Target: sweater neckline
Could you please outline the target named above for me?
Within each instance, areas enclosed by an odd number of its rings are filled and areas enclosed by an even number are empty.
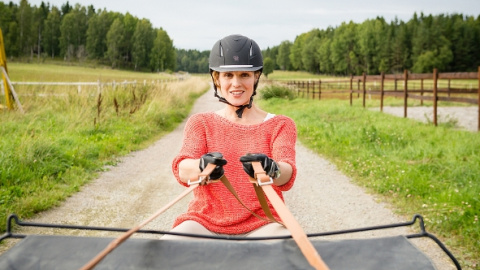
[[[273,119],[275,119],[275,117],[273,117],[265,121],[263,121],[260,123],[248,125],[245,125],[233,122],[221,116],[214,112],[208,112],[204,114],[207,114],[208,116],[213,115],[216,119],[214,120],[219,120],[224,123],[233,126],[243,128],[255,128],[267,124],[265,123],[269,123]]]

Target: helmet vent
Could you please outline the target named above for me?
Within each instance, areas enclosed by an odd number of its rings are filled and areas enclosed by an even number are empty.
[[[220,56],[223,57],[224,56],[223,53],[223,48],[224,47],[220,46]]]

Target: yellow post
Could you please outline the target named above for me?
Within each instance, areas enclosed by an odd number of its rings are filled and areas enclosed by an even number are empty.
[[[1,29],[0,30],[0,66],[4,68],[6,73],[8,74],[7,66],[7,62],[4,45],[3,36]],[[12,94],[4,74],[2,71],[2,75],[5,92],[6,105],[8,109],[13,109]]]

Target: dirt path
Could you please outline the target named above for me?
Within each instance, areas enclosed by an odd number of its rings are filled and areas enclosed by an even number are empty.
[[[36,222],[129,228],[143,221],[184,190],[175,180],[171,171],[171,161],[180,148],[184,124],[181,124],[178,128],[143,151],[135,152],[125,158],[116,166],[110,168],[76,194],[65,201],[61,206],[40,214],[30,221]],[[285,194],[286,203],[307,233],[347,229],[409,221],[412,217],[399,217],[386,205],[351,182],[349,178],[338,171],[335,166],[298,143],[297,148],[297,158],[298,174],[296,183],[293,189]],[[443,252],[429,239],[413,240],[413,242],[431,258],[440,270],[455,269]],[[176,216],[186,209],[189,199],[186,198],[148,225],[144,229],[168,230]],[[213,111],[223,105],[214,99],[209,91],[199,99],[194,107],[192,112]],[[397,229],[344,235],[336,238],[360,238],[412,233],[407,229]],[[33,233],[52,234],[61,233],[54,229],[24,229],[20,233]],[[112,233],[105,233],[82,231],[71,231],[75,235],[89,235],[106,236]],[[6,245],[0,246],[2,252],[18,240],[8,240]],[[150,235],[135,235],[135,237],[153,237]]]
[[[437,107],[437,123],[453,123],[457,128],[474,132],[477,132],[478,128],[478,107],[474,106],[468,106],[464,107]],[[427,123],[433,123],[433,107],[407,107],[407,118],[415,119],[415,120]],[[399,117],[404,117],[404,107],[397,107],[385,106],[382,111]],[[371,110],[379,111],[379,107]]]

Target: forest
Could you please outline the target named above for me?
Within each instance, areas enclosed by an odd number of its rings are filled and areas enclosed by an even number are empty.
[[[321,29],[315,29],[297,36],[294,42],[284,41],[279,46],[266,50],[265,56],[272,58],[280,69],[295,70],[303,70],[316,73],[341,75],[360,74],[364,72],[368,74],[391,73],[399,73],[406,69],[416,73],[432,72],[435,67],[441,72],[452,72],[477,71],[480,61],[480,17],[464,16],[460,14],[419,15],[415,13],[408,22],[397,20],[388,23],[381,17],[367,20],[359,24],[351,22],[342,24],[335,28]]]
[[[399,73],[406,69],[416,73],[431,72],[435,67],[441,72],[457,72],[476,71],[480,63],[480,16],[467,16],[460,14],[445,14],[427,15],[414,13],[408,22],[396,19],[390,22],[381,17],[366,20],[361,23],[345,22],[338,26],[325,29],[313,29],[308,32],[299,34],[294,41],[286,40],[271,48],[263,48],[264,61],[266,71],[281,70],[301,70],[317,74],[340,75],[378,74],[382,72],[389,73]],[[52,6],[43,2],[39,7],[30,5],[27,0],[21,0],[20,4],[0,2],[0,26],[2,30],[8,58],[15,61],[43,61],[49,58],[57,60],[83,62],[88,61],[110,66],[114,68],[156,72],[163,71],[183,71],[193,73],[208,73],[208,51],[188,50],[175,47],[167,32],[161,28],[154,28],[148,19],[136,17],[128,13],[122,14],[105,10],[97,10],[91,5],[87,7],[77,4],[71,6],[68,1],[60,7]]]
[[[118,68],[147,71],[145,70],[158,71],[175,70],[176,56],[173,42],[165,31],[161,28],[154,28],[148,19],[140,19],[128,13],[122,14],[105,10],[97,10],[91,5],[87,7],[77,4],[71,6],[68,1],[59,8],[42,2],[39,7],[30,5],[27,0],[21,0],[19,6],[13,3],[5,4],[0,1],[0,28],[3,32],[6,54],[9,59],[30,61],[36,59],[42,61],[48,58],[79,62],[92,61]]]

